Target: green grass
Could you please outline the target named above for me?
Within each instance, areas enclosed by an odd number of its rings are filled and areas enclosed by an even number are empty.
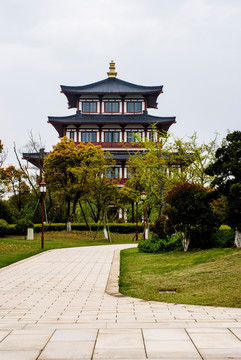
[[[25,240],[25,236],[7,236],[3,238],[0,238],[0,268],[39,253],[43,251],[41,248],[41,234],[34,234],[34,240]],[[61,248],[85,246],[106,245],[111,243],[104,238],[103,232],[99,232],[96,239],[93,241],[93,236],[88,232],[71,231],[73,232],[60,231],[62,232],[46,232],[44,235],[44,251],[48,250]],[[134,234],[125,234],[111,233],[112,244],[119,244],[132,243],[132,241]]]
[[[235,307],[241,307],[241,251],[233,249],[214,249],[186,252],[188,253],[178,252],[155,254],[138,253],[138,249],[129,249],[121,252],[120,292],[126,295],[143,299],[164,302],[187,304],[194,304],[214,306]],[[160,293],[160,291],[171,291],[175,289],[175,293]]]

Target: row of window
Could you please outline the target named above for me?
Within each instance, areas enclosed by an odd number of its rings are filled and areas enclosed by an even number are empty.
[[[97,142],[97,132],[95,131],[86,131],[81,133],[81,141],[84,142]],[[119,142],[120,140],[120,132],[116,132],[114,131],[112,132],[104,132],[104,142]],[[134,131],[136,132],[129,131],[131,132],[127,132],[127,141],[130,142],[138,142],[140,139],[142,134],[143,133]],[[75,132],[70,130],[67,134],[68,137],[73,140],[75,139]],[[152,142],[153,140],[153,133],[149,132],[149,138]]]
[[[104,102],[104,112],[107,113],[119,113],[120,111],[119,106],[120,108],[120,102],[117,102],[114,101],[110,102]],[[96,113],[97,111],[97,102],[89,102],[87,101],[82,103],[82,112],[87,113]],[[142,111],[142,103],[137,101],[138,102],[127,102],[127,112],[130,113],[138,113]]]

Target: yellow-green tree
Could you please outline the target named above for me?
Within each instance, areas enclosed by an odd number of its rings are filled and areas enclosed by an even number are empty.
[[[79,199],[88,199],[93,196],[93,185],[97,179],[99,179],[104,176],[105,169],[111,166],[111,161],[105,156],[103,151],[101,148],[90,143],[86,145],[82,143],[77,145],[71,140],[65,137],[60,140],[58,144],[53,147],[53,151],[48,154],[44,162],[44,178],[50,191],[58,192],[59,196],[66,204],[66,221],[71,222],[74,216]]]

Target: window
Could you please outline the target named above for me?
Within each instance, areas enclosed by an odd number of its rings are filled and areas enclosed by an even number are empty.
[[[114,131],[112,132],[104,132],[104,141],[107,142],[119,142],[119,132],[114,132]]]
[[[95,102],[83,102],[82,105],[82,111],[88,113],[96,113],[97,111],[97,103]]]
[[[119,111],[119,102],[105,102],[104,105],[104,111],[107,113],[118,113]]]
[[[149,133],[149,140],[152,142],[154,142],[154,132],[152,131],[150,132]]]
[[[109,178],[118,179],[119,177],[119,168],[115,167],[114,168],[106,169],[106,176]]]
[[[74,140],[74,131],[70,131],[69,134],[69,138],[73,140]]]
[[[82,132],[82,141],[85,142],[96,142],[96,132],[86,131],[87,132]]]
[[[142,103],[140,102],[127,102],[127,112],[134,113],[141,112],[142,110]]]
[[[70,139],[76,141],[76,133],[75,129],[71,129],[70,128],[66,129],[66,136]]]
[[[143,139],[142,138],[141,136],[142,134],[141,132],[133,131],[128,131],[127,134],[127,141],[130,142],[137,142]]]

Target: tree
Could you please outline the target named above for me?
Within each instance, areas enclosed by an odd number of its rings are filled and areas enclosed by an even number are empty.
[[[160,131],[153,125],[153,141],[148,140],[143,141],[137,136],[138,142],[141,148],[145,148],[146,152],[138,152],[133,157],[132,155],[127,163],[133,174],[133,180],[130,184],[128,180],[127,186],[135,190],[137,182],[140,188],[146,192],[147,196],[147,202],[146,204],[149,216],[154,208],[159,208],[158,216],[162,216],[162,210],[165,205],[165,196],[173,186],[184,181],[198,184],[202,186],[207,186],[213,178],[205,173],[205,168],[215,157],[215,151],[217,147],[217,136],[207,144],[198,144],[196,132],[186,141],[179,139]]]
[[[6,159],[7,155],[7,151],[5,151],[2,143],[0,139],[0,167],[2,167],[3,163]]]
[[[26,183],[26,177],[25,173],[21,170],[11,165],[11,166],[7,167],[6,169],[0,168],[0,177],[6,191],[13,194],[12,199],[18,211],[20,212],[24,205],[28,197],[30,191],[28,186]]]
[[[74,216],[79,199],[86,199],[86,197],[90,196],[92,185],[96,177],[104,176],[105,169],[111,165],[109,159],[105,157],[103,150],[101,148],[90,143],[86,145],[82,143],[77,145],[71,140],[65,137],[64,136],[58,144],[53,147],[53,151],[48,154],[44,162],[44,177],[50,191],[58,192],[60,197],[66,202],[66,222],[71,222]]]
[[[174,186],[168,194],[166,199],[168,204],[166,209],[166,213],[177,231],[182,231],[182,240],[184,251],[187,251],[194,231],[206,237],[211,235],[212,232],[215,227],[215,219],[210,204],[211,198],[209,197],[208,190],[202,186],[188,183],[187,182]]]
[[[130,156],[127,164],[133,176],[126,184],[124,188],[128,188],[134,191],[133,195],[135,196],[129,199],[137,201],[142,191],[145,191],[147,197],[145,203],[148,217],[149,219],[151,213],[154,208],[158,207],[160,216],[165,200],[165,195],[176,180],[176,175],[178,171],[177,165],[172,157],[172,153],[168,153],[167,148],[169,137],[166,133],[160,132],[155,128],[152,129],[156,134],[156,141],[147,140],[143,142],[137,137],[139,146],[147,150],[143,153],[142,151],[136,152],[135,156]],[[170,166],[172,169],[172,173],[170,176]]]
[[[192,136],[188,137],[187,141],[178,138],[172,137],[171,140],[171,147],[169,144],[169,152],[174,152],[177,161],[184,165],[182,169],[182,179],[190,183],[194,183],[203,186],[209,186],[214,177],[208,175],[205,171],[208,165],[212,163],[215,159],[215,153],[218,147],[218,141],[217,143],[218,136],[216,133],[215,137],[208,143],[203,143],[199,144],[196,131]]]
[[[235,243],[237,247],[241,247],[241,216],[240,218],[241,200],[240,192],[241,184],[241,131],[235,131],[228,134],[222,144],[222,146],[217,149],[216,154],[216,161],[215,161],[207,167],[206,172],[209,175],[214,176],[214,179],[211,184],[217,191],[218,194],[223,194],[227,196],[227,220],[230,225],[235,231]]]

